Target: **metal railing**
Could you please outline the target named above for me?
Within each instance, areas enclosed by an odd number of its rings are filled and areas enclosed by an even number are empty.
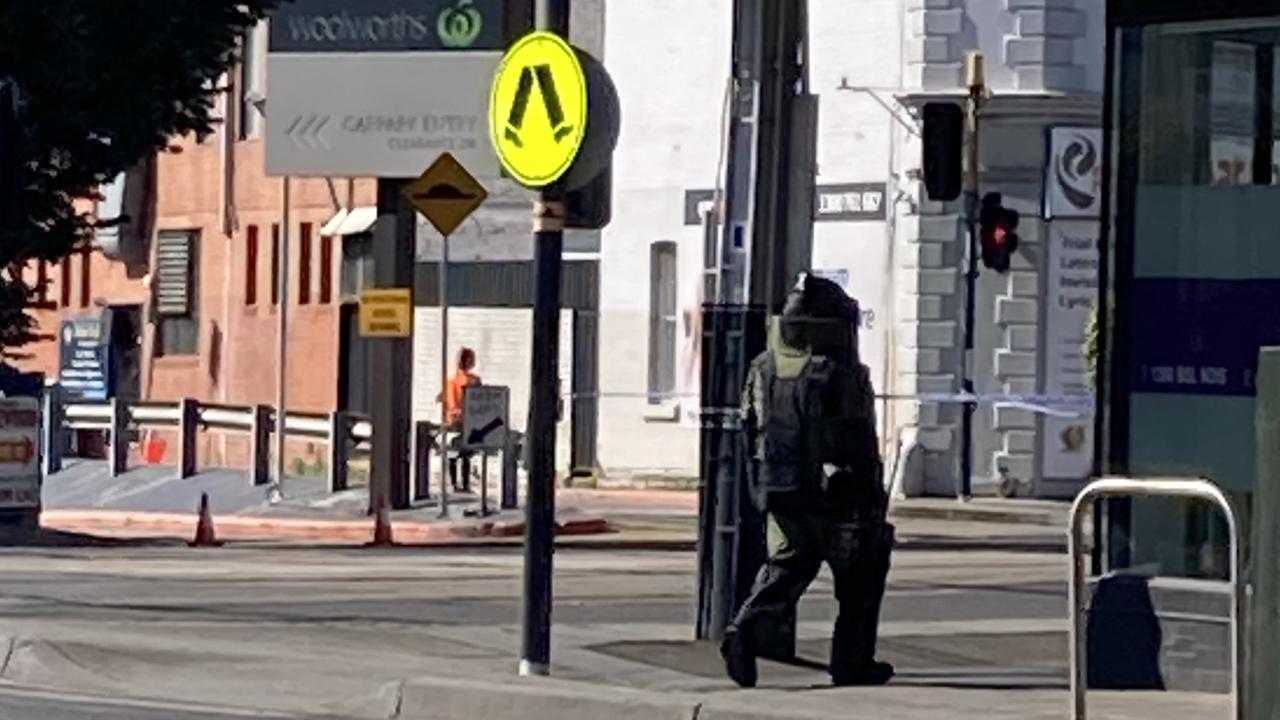
[[[97,430],[106,432],[111,451],[108,456],[111,474],[118,475],[127,470],[128,433],[139,430],[168,430],[178,433],[179,476],[188,478],[197,472],[196,445],[199,433],[209,431],[250,437],[250,479],[256,486],[270,483],[270,439],[276,430],[275,409],[267,405],[225,405],[185,399],[170,402],[113,400],[100,402],[60,403],[53,392],[46,400],[44,417],[52,451],[46,453],[46,474],[61,468],[61,449],[65,444],[65,432],[73,430]],[[329,446],[327,476],[330,491],[335,492],[349,488],[349,459],[367,454],[371,451],[372,424],[365,416],[343,412],[319,413],[287,412],[283,426],[288,437],[315,441]]]
[[[127,472],[129,433],[138,430],[158,429],[178,433],[178,476],[183,479],[197,474],[197,442],[200,433],[209,431],[249,437],[251,444],[249,478],[253,485],[268,485],[271,481],[271,438],[275,432],[275,409],[268,405],[225,405],[186,399],[168,402],[115,400],[100,402],[61,403],[57,391],[46,393],[43,417],[45,437],[50,439],[44,457],[46,475],[61,469],[61,449],[65,447],[67,430],[98,430],[107,433],[109,469],[113,477]],[[373,425],[367,416],[345,412],[315,413],[286,412],[284,427],[287,436],[327,445],[326,482],[330,493],[349,489],[350,459],[371,454]],[[430,455],[436,451],[457,452],[439,441],[440,426],[434,422],[418,421],[414,429],[412,500],[430,500]],[[522,447],[522,434],[510,429],[501,467],[501,508],[508,509],[517,507],[517,468]],[[482,466],[482,496],[487,495],[487,458]]]
[[[1084,623],[1087,611],[1084,596],[1086,577],[1083,531],[1083,520],[1094,501],[1106,497],[1178,497],[1202,499],[1214,503],[1223,513],[1228,525],[1230,602],[1229,617],[1229,661],[1231,680],[1230,698],[1233,718],[1242,720],[1242,701],[1244,694],[1244,678],[1242,670],[1243,626],[1243,603],[1246,597],[1241,558],[1242,548],[1238,520],[1230,501],[1214,483],[1205,479],[1154,478],[1150,479],[1108,478],[1095,481],[1082,490],[1073,503],[1069,517],[1069,554],[1071,573],[1069,584],[1070,642],[1069,654],[1071,709],[1072,720],[1086,720],[1087,666],[1087,637],[1084,631]]]

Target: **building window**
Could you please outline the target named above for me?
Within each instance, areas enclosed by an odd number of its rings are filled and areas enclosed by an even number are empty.
[[[36,273],[35,286],[37,301],[37,307],[46,308],[50,305],[49,298],[49,289],[48,287],[50,282],[48,270],[48,264],[42,260],[36,260]]]
[[[270,263],[271,277],[270,285],[271,289],[270,298],[272,305],[278,305],[280,300],[280,285],[279,281],[280,263],[280,228],[279,224],[272,224],[272,231],[271,259]]]
[[[249,225],[246,230],[245,275],[245,285],[244,296],[246,305],[253,305],[257,304],[258,274],[258,247],[259,243],[258,226],[254,225]]]
[[[677,343],[677,292],[676,243],[669,241],[660,241],[652,244],[650,250],[650,313],[648,350],[649,354],[648,395],[651,404],[659,404],[670,398],[675,392]]]
[[[299,304],[309,304],[311,300],[312,258],[312,223],[301,223],[299,230],[299,270],[298,274],[299,290]]]
[[[341,275],[341,295],[344,300],[357,300],[363,289],[373,287],[374,275],[372,244],[372,235],[368,233],[346,236],[344,242]]]
[[[319,303],[324,304],[332,303],[333,258],[333,236],[321,236],[320,249],[319,280]]]
[[[263,54],[265,43],[265,23],[260,23],[243,35],[241,39],[241,52],[237,86],[239,97],[238,116],[239,120],[237,137],[241,140],[255,139],[261,136],[263,117],[260,111],[254,106],[253,100],[263,98]]]
[[[182,355],[193,355],[198,352],[199,330],[198,301],[198,234],[193,231],[167,231],[159,234],[157,241],[157,263],[155,275],[153,305],[157,321],[156,325],[157,337],[157,356]]]
[[[89,307],[91,300],[91,251],[86,248],[80,252],[80,263],[81,267],[80,276],[80,307],[85,308]]]
[[[59,306],[65,308],[71,306],[71,259],[69,255],[62,258],[60,266]]]

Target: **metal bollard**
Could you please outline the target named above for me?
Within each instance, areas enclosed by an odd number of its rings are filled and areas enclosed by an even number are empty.
[[[1230,569],[1229,578],[1231,602],[1229,613],[1230,641],[1229,665],[1231,677],[1231,718],[1241,720],[1244,677],[1242,671],[1242,609],[1246,592],[1241,567],[1242,549],[1237,515],[1228,499],[1213,482],[1203,479],[1147,479],[1109,478],[1095,481],[1082,490],[1075,500],[1070,511],[1068,540],[1070,571],[1068,590],[1069,632],[1070,719],[1086,720],[1087,666],[1087,638],[1084,627],[1087,610],[1084,594],[1086,575],[1086,557],[1081,550],[1083,546],[1083,519],[1097,499],[1105,497],[1185,497],[1206,500],[1218,506],[1226,518],[1230,548]]]
[[[43,474],[47,477],[62,470],[62,459],[65,446],[65,432],[63,428],[63,407],[61,386],[57,384],[49,384],[44,389],[42,414]]]
[[[506,432],[506,439],[502,457],[501,483],[502,483],[500,507],[505,510],[518,508],[518,466],[523,440],[522,434],[513,430]]]
[[[351,424],[348,413],[340,411],[330,413],[329,420],[328,446],[329,450],[328,467],[328,492],[333,493],[344,491],[349,488],[349,466],[351,442],[350,436]]]
[[[416,502],[430,499],[431,464],[432,452],[435,446],[435,432],[437,425],[428,421],[417,421],[415,425],[414,458],[412,480],[413,478],[413,492],[412,499]]]
[[[112,398],[110,402],[111,414],[109,436],[109,449],[108,458],[110,477],[117,477],[127,471],[128,451],[128,428],[129,424],[128,411],[126,402],[118,398]]]
[[[260,404],[254,406],[251,427],[251,466],[250,477],[252,485],[257,486],[268,485],[271,481],[271,455],[270,442],[272,430],[272,408],[267,405]]]
[[[198,450],[197,446],[199,423],[199,406],[196,400],[185,398],[178,402],[179,416],[180,455],[179,460],[179,478],[184,479],[192,477],[198,472]]]

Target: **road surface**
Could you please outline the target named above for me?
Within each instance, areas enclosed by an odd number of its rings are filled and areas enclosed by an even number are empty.
[[[164,702],[275,711],[286,716],[390,717],[397,706],[396,687],[402,680],[426,675],[498,682],[513,675],[517,661],[522,557],[517,549],[348,549],[260,546],[203,548],[130,546],[0,549],[4,577],[0,592],[0,682],[113,698],[148,698]],[[989,552],[904,552],[897,556],[884,611],[884,651],[910,683],[993,687],[1061,687],[1065,679],[1065,561],[1061,555]],[[657,690],[697,692],[728,689],[712,647],[691,642],[695,559],[692,553],[562,550],[557,552],[553,673],[558,678]],[[801,607],[800,648],[812,667],[765,666],[767,682],[805,687],[824,682],[822,667],[832,609],[830,582],[824,575]],[[216,712],[100,709],[94,702],[12,694],[0,698],[0,718],[223,718]]]

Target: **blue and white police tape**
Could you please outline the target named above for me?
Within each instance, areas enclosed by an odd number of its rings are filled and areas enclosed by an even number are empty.
[[[912,402],[932,404],[961,404],[990,405],[997,409],[1018,409],[1053,417],[1071,419],[1090,417],[1095,409],[1095,397],[1090,394],[1066,394],[1062,395],[981,393],[975,394],[958,392],[954,393],[876,394],[875,399],[880,402]],[[609,392],[595,393],[573,393],[567,399],[647,399],[653,402],[663,402],[677,400],[700,400],[700,395],[688,393]],[[736,407],[702,408],[703,413],[732,415],[739,411]]]

